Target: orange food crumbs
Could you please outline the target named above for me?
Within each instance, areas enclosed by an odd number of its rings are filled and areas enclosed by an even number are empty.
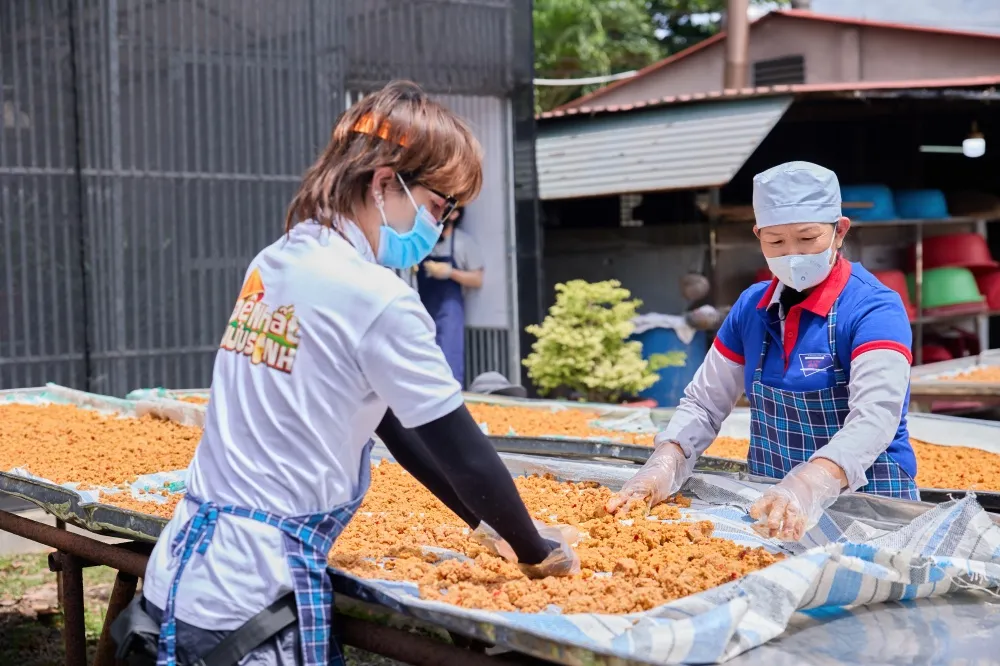
[[[166,495],[168,501],[161,503],[150,500],[138,500],[132,497],[130,493],[126,491],[121,493],[112,494],[102,493],[99,502],[123,509],[166,519],[171,518],[178,503],[183,497],[183,493],[175,493]]]
[[[206,404],[210,401],[207,397],[199,396],[183,396],[178,398],[181,401],[196,404]]]
[[[910,442],[914,449],[918,464],[916,482],[919,487],[933,488],[993,491],[1000,490],[1000,455],[968,447],[945,446],[930,444],[911,438]]]
[[[373,467],[373,484],[359,511],[335,545],[330,557],[331,565],[364,577],[416,582],[422,597],[469,608],[530,612],[539,612],[554,604],[565,613],[625,613],[649,610],[669,601],[720,585],[772,564],[780,558],[762,549],[745,548],[730,541],[711,537],[712,525],[708,522],[663,523],[647,519],[645,506],[634,507],[624,523],[603,510],[612,491],[593,482],[560,482],[551,476],[514,479],[519,491],[533,517],[546,522],[572,524],[584,533],[575,549],[581,559],[582,571],[578,576],[528,580],[515,565],[491,554],[466,536],[469,528],[399,466],[385,462]],[[418,549],[421,544],[461,552],[474,561],[447,560],[436,564]],[[655,517],[679,520],[679,506],[662,504],[651,512]],[[689,505],[685,498],[673,498]]]
[[[750,443],[750,439],[727,437],[717,437],[705,452],[705,455],[723,458],[746,460],[748,456]]]
[[[31,405],[7,404],[0,407],[0,470],[23,468],[35,475],[57,483],[78,482],[84,489],[96,486],[117,486],[133,483],[139,475],[187,468],[201,436],[201,429],[147,416],[140,418],[119,418],[70,405]]]
[[[994,491],[1000,490],[1000,455],[973,448],[937,445],[910,438],[918,462],[916,483],[920,488],[931,488]],[[745,460],[749,451],[750,439],[720,437],[706,450],[706,455]]]
[[[518,436],[526,437],[559,436],[579,438],[605,437],[622,443],[652,446],[655,433],[631,433],[592,427],[590,423],[602,416],[596,411],[571,408],[557,411],[515,406],[501,406],[470,402],[465,404],[478,424],[487,424],[490,433],[499,436],[507,435],[512,429]]]
[[[147,416],[140,419],[118,418],[70,405],[31,405],[3,404],[0,408],[0,471],[20,468],[57,483],[78,482],[82,488],[125,486],[143,474],[186,468],[200,439],[201,429]],[[468,407],[478,422],[487,423],[492,434],[505,433],[512,428],[521,435],[534,436],[557,434],[574,437],[599,436],[616,437],[623,442],[652,445],[652,435],[624,433],[593,428],[589,424],[599,416],[595,411],[568,409],[556,412],[537,409],[469,403]],[[911,439],[918,461],[918,485],[922,487],[1000,491],[1000,455],[966,447],[945,447]],[[171,516],[179,496],[169,495],[167,504],[135,500],[127,493],[102,495],[102,501],[125,508],[163,517]],[[718,437],[707,450],[706,455],[745,460],[749,447],[749,439]],[[187,396],[187,402],[207,402],[206,398]]]
[[[971,382],[980,382],[989,383],[1000,382],[1000,366],[979,366],[969,370],[950,376],[939,378],[948,381]]]

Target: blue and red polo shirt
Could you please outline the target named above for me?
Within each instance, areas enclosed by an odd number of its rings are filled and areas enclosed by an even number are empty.
[[[827,317],[835,301],[837,305],[836,341],[838,361],[850,382],[850,362],[864,352],[875,350],[893,350],[902,354],[912,363],[912,333],[907,313],[898,294],[884,285],[862,266],[839,257],[828,278],[813,289],[801,303],[792,307],[786,316],[783,337],[777,306],[769,307],[778,285],[777,279],[755,284],[742,293],[717,334],[713,345],[727,359],[745,366],[745,392],[750,395],[754,371],[758,366],[765,334],[772,338],[762,369],[762,382],[767,386],[797,392],[826,389],[835,385],[834,366],[827,333]],[[897,432],[886,452],[912,477],[916,475],[916,460],[908,437],[907,420],[909,393],[908,387]]]

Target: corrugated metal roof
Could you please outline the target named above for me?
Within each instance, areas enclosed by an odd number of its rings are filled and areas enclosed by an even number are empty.
[[[953,89],[983,89],[983,99],[992,97],[993,89],[1000,84],[1000,74],[996,75],[935,79],[927,79],[809,84],[793,84],[755,87],[666,96],[647,100],[606,106],[592,105],[558,109],[542,113],[537,116],[539,120],[622,112],[693,102],[773,96],[793,94],[797,96],[829,94],[844,94],[862,98],[867,94],[890,91],[927,91]]]
[[[791,95],[664,108],[639,115],[622,114],[540,126],[536,147],[540,199],[546,200],[718,186],[728,183],[793,102]]]

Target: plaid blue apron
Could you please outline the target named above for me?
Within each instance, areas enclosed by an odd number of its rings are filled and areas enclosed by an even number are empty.
[[[303,664],[307,666],[343,666],[344,660],[338,644],[332,638],[333,586],[327,571],[327,557],[336,539],[344,530],[359,506],[370,485],[370,453],[372,444],[369,440],[362,457],[359,489],[354,498],[326,513],[289,517],[282,517],[266,511],[235,506],[221,506],[213,502],[200,500],[189,494],[185,497],[200,506],[173,542],[173,554],[181,559],[172,581],[164,611],[158,648],[157,666],[176,666],[176,642],[175,599],[183,570],[195,552],[203,555],[210,544],[219,515],[226,514],[258,521],[282,530],[287,563],[291,574],[296,602]]]
[[[794,392],[766,386],[762,381],[762,370],[772,337],[765,331],[759,362],[754,372],[749,399],[751,410],[751,442],[748,458],[749,472],[754,475],[780,480],[795,467],[806,461],[841,429],[849,412],[849,387],[845,373],[838,360],[836,342],[837,302],[835,302],[827,317],[828,339],[834,366],[835,386],[821,390]],[[884,451],[866,472],[868,482],[858,492],[919,501],[919,493],[913,479]]]

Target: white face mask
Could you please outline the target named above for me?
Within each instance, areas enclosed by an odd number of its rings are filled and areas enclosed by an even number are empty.
[[[786,286],[797,291],[802,291],[813,287],[825,280],[832,270],[832,262],[834,251],[833,246],[836,241],[836,231],[834,231],[831,247],[817,254],[799,255],[788,255],[766,259],[769,268],[778,280]]]

